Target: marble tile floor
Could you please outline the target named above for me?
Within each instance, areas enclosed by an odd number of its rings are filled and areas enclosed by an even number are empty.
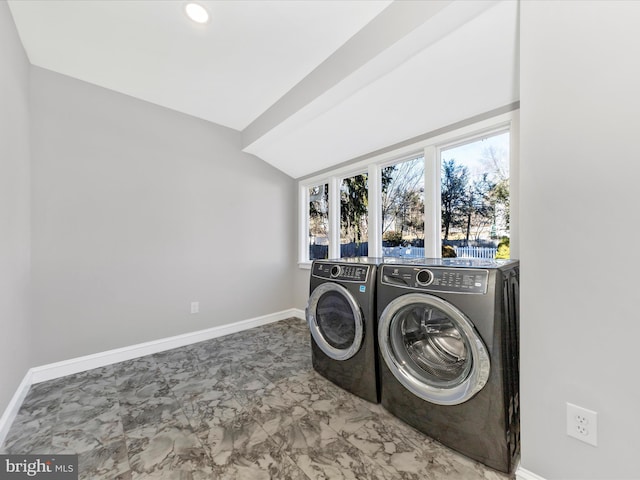
[[[301,320],[293,318],[219,338],[33,385],[19,411],[0,452],[20,454],[79,454],[79,478],[88,480],[187,479],[349,479],[506,480],[511,478],[464,457],[421,434],[389,414],[379,405],[371,404],[339,388],[312,370],[308,330]]]

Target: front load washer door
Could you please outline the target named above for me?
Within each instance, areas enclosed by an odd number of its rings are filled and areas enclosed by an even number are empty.
[[[351,293],[344,287],[335,283],[328,282],[320,285],[313,290],[308,301],[306,315],[311,334],[316,343],[323,352],[333,360],[346,360],[354,356],[359,350],[362,343],[364,332],[363,319],[360,307]]]
[[[390,371],[401,384],[418,397],[435,404],[446,405],[460,404],[470,399],[483,388],[487,381],[490,369],[490,359],[483,341],[466,315],[450,303],[429,294],[414,293],[401,296],[391,301],[380,316],[378,332],[381,355]]]

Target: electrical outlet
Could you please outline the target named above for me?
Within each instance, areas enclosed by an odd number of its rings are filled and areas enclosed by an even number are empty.
[[[191,302],[191,311],[190,309],[191,314],[195,314],[199,313],[199,302],[195,301],[197,302]]]
[[[597,447],[597,412],[580,407],[570,403],[566,403],[567,419],[567,434],[572,437]]]

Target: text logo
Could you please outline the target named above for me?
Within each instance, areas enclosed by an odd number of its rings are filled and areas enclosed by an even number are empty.
[[[78,480],[78,455],[0,455],[0,480],[38,479],[57,480]]]

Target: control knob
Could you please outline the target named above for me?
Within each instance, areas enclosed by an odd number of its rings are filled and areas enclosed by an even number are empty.
[[[417,273],[416,278],[418,285],[422,286],[426,286],[430,284],[433,280],[433,276],[432,272],[426,269],[422,269]]]
[[[332,278],[334,278],[338,277],[340,274],[342,269],[341,268],[339,265],[334,265],[331,267],[330,274]]]

